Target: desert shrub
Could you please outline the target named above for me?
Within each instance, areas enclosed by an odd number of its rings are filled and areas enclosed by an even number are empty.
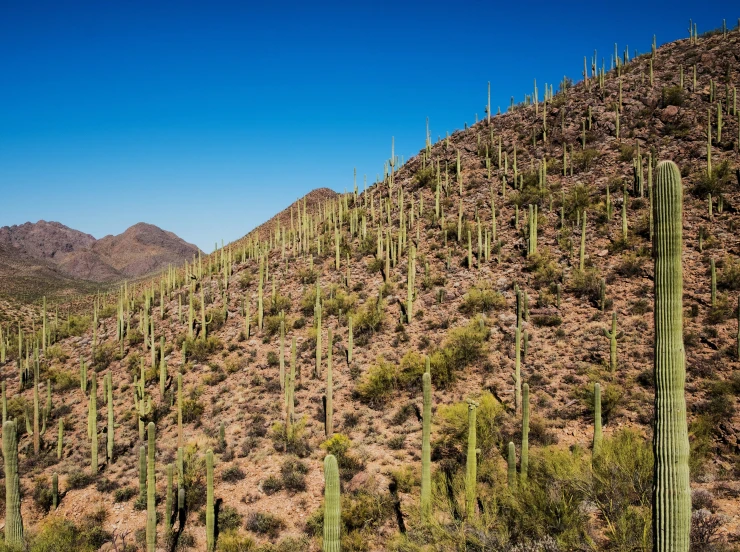
[[[421,388],[421,379],[425,369],[425,357],[415,351],[409,350],[401,360],[399,369],[397,373],[397,381],[400,387],[407,388]]]
[[[280,479],[276,477],[271,475],[261,483],[261,487],[264,493],[269,496],[275,493],[280,491],[283,487],[282,483]]]
[[[272,539],[276,538],[285,526],[285,522],[276,516],[265,512],[254,512],[247,517],[246,529],[257,534],[265,535]]]
[[[64,519],[58,516],[49,516],[41,522],[38,532],[31,538],[30,552],[52,552],[67,551],[92,552],[98,549],[86,541],[80,531],[73,522]]]
[[[278,354],[274,351],[268,351],[267,358],[267,363],[269,367],[273,367],[278,366],[280,362]]]
[[[576,220],[579,214],[582,214],[591,204],[590,190],[585,184],[576,184],[566,196],[563,206],[565,209],[566,216],[571,220]]]
[[[194,399],[184,399],[182,403],[182,415],[183,423],[190,423],[199,422],[205,408],[203,404]]]
[[[490,334],[489,329],[480,323],[481,318],[472,321],[466,326],[453,329],[448,335],[442,346],[431,354],[430,363],[430,370],[435,384],[444,387],[453,381],[455,372],[463,369],[484,356],[486,349],[485,343]]]
[[[550,248],[542,247],[538,251],[527,258],[527,270],[533,274],[534,279],[533,284],[537,288],[559,282],[562,278],[562,271]]]
[[[423,188],[428,186],[433,187],[436,181],[435,178],[435,172],[434,168],[432,164],[431,164],[425,168],[418,170],[414,176],[414,183],[417,188]]]
[[[335,456],[339,470],[340,478],[344,480],[349,480],[357,473],[363,469],[363,465],[361,461],[351,450],[352,443],[348,437],[342,434],[336,434],[320,445],[327,453]]]
[[[450,405],[440,405],[435,417],[439,426],[438,438],[434,445],[434,456],[438,458],[453,458],[462,461],[465,455],[468,431],[468,402],[460,402]],[[502,444],[500,429],[504,413],[503,407],[489,391],[484,391],[476,400],[479,404],[476,415],[477,446],[481,451],[481,458],[495,454]]]
[[[245,472],[236,464],[232,464],[223,470],[221,474],[221,479],[226,482],[233,483],[244,479],[246,476]]]
[[[67,370],[51,367],[47,370],[47,374],[53,385],[55,391],[60,392],[79,387],[80,383],[80,379],[79,375]]]
[[[376,406],[386,403],[391,397],[398,385],[398,370],[396,365],[379,357],[374,365],[369,368],[362,377],[356,388],[356,392],[358,396],[363,402]]]
[[[633,252],[627,252],[621,259],[616,268],[617,273],[625,277],[632,277],[641,274],[644,258]]]
[[[253,274],[248,271],[244,271],[240,276],[238,282],[239,286],[242,291],[247,290],[250,286],[253,280]]]
[[[733,257],[728,257],[724,259],[722,268],[717,272],[717,287],[724,290],[736,290],[740,289],[740,260]]]
[[[247,536],[240,533],[234,530],[229,530],[219,534],[216,548],[217,552],[252,552],[257,549],[253,540]]]
[[[187,338],[185,342],[187,354],[187,359],[202,362],[208,359],[214,353],[222,348],[222,344],[218,338],[214,336],[209,336],[205,339],[199,338]]]
[[[107,369],[118,353],[118,346],[114,343],[105,343],[93,349],[92,362],[92,367],[95,372],[99,372]]]
[[[90,329],[92,320],[90,316],[70,315],[68,321],[64,322],[60,322],[57,336],[59,340],[74,336],[82,336]]]
[[[114,493],[114,502],[126,502],[138,494],[138,489],[134,487],[121,487],[123,488],[116,489]]]
[[[276,292],[275,295],[271,295],[267,302],[266,309],[267,313],[271,315],[278,315],[282,312],[289,312],[291,308],[291,301],[289,297]]]
[[[66,362],[69,358],[58,343],[47,347],[44,353],[44,357],[48,359],[56,360],[62,363]]]
[[[308,467],[302,462],[296,458],[288,458],[283,463],[281,467],[282,484],[285,489],[295,492],[306,491],[306,486],[305,477],[308,472]]]
[[[52,486],[50,480],[45,476],[40,476],[35,479],[33,493],[33,499],[34,503],[38,509],[45,513],[48,513],[52,506],[53,499]]]
[[[281,421],[272,425],[271,436],[274,448],[279,451],[294,454],[299,457],[303,458],[309,455],[311,451],[310,446],[305,435],[305,418],[293,424],[290,432],[287,431],[285,425]]]
[[[322,306],[324,315],[329,315],[336,316],[341,312],[346,314],[347,313],[354,309],[357,298],[354,294],[347,294],[340,288],[332,287],[329,297],[325,299]]]
[[[382,328],[384,320],[384,305],[382,301],[378,302],[374,301],[368,301],[363,309],[358,312],[353,319],[353,326],[354,336],[358,345],[364,342],[367,343],[368,339]]]
[[[225,324],[226,320],[225,314],[222,308],[212,308],[207,310],[206,315],[206,320],[208,323],[207,332],[214,332],[221,328]]]
[[[488,312],[494,309],[498,310],[506,307],[506,301],[502,294],[482,285],[477,285],[470,288],[463,298],[463,302],[460,307],[461,311],[469,315],[473,315],[479,313]]]
[[[279,314],[277,315],[264,316],[263,321],[263,332],[265,336],[270,337],[274,336],[279,334],[280,330],[280,324],[282,319]],[[287,323],[286,322],[286,327],[289,327]]]
[[[681,106],[683,103],[683,89],[679,86],[673,86],[669,87],[663,87],[661,93],[661,103],[663,107],[672,106]]]
[[[714,198],[722,197],[728,190],[734,177],[733,170],[728,160],[725,160],[713,166],[711,175],[704,171],[697,175],[695,179],[695,183],[691,190],[692,194],[704,201],[709,193]]]
[[[575,168],[583,171],[587,171],[592,167],[594,162],[598,159],[600,155],[599,151],[593,148],[586,148],[585,150],[579,151],[573,154],[573,159],[572,161]]]
[[[68,474],[67,485],[68,489],[79,489],[84,488],[90,485],[94,480],[93,476],[88,473],[84,471],[77,470],[73,470]]]
[[[588,267],[584,271],[578,270],[574,270],[569,285],[571,291],[580,296],[585,297],[593,303],[598,303],[600,298],[601,274],[596,268]]]

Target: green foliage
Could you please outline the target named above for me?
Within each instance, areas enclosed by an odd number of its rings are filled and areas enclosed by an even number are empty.
[[[711,174],[706,171],[702,171],[696,176],[694,185],[691,190],[692,194],[701,200],[706,200],[708,194],[711,194],[713,198],[723,197],[730,189],[735,175],[733,169],[728,160],[724,160],[718,164],[713,166]]]
[[[358,384],[356,388],[356,393],[363,402],[376,406],[386,403],[391,397],[398,385],[398,370],[396,365],[379,357],[374,365],[367,370]]]
[[[464,456],[468,433],[468,404],[465,400],[451,405],[440,405],[435,416],[435,422],[439,425],[438,440],[433,444],[436,454],[448,458],[456,458],[462,465]],[[502,445],[502,439],[500,430],[504,417],[504,408],[489,391],[485,391],[475,398],[479,405],[476,411],[476,440],[477,446],[481,451],[481,458],[494,455]]]
[[[277,538],[282,530],[285,526],[285,522],[278,517],[266,512],[254,512],[247,517],[246,529],[254,533],[264,535],[272,539]]]
[[[219,534],[216,550],[219,552],[252,552],[256,550],[256,546],[253,540],[247,536],[242,534],[235,530],[231,529],[222,533],[220,531]]]
[[[573,270],[569,283],[569,287],[571,291],[580,296],[585,297],[593,303],[597,305],[600,298],[601,282],[601,274],[596,267],[586,267],[584,271],[578,270]]]
[[[187,355],[187,359],[199,362],[202,362],[206,360],[213,354],[222,348],[223,346],[219,339],[214,336],[209,336],[205,339],[199,338],[186,338],[184,342],[186,347]]]
[[[562,278],[562,271],[559,264],[555,258],[551,249],[547,247],[540,247],[537,252],[530,254],[527,258],[527,270],[533,274],[533,284],[536,289],[544,286],[559,282]]]
[[[661,96],[661,103],[663,107],[672,106],[682,106],[684,101],[682,88],[680,86],[662,87]]]
[[[502,309],[506,307],[506,301],[503,295],[491,289],[483,284],[479,284],[470,288],[464,297],[460,309],[463,312],[470,315]]]
[[[734,291],[740,289],[740,260],[734,257],[728,257],[723,260],[717,275],[717,287],[724,290],[730,290]]]
[[[352,444],[350,440],[346,435],[340,434],[336,434],[321,444],[321,448],[325,450],[328,455],[333,455],[336,459],[339,468],[340,478],[344,480],[349,480],[358,472],[362,470],[363,464],[351,450]]]
[[[194,399],[184,399],[182,403],[182,419],[183,423],[199,423],[205,408],[203,404]]]
[[[436,386],[444,387],[454,381],[455,372],[462,370],[485,355],[486,351],[486,342],[490,335],[490,330],[484,324],[482,328],[479,319],[475,319],[465,326],[451,330],[441,347],[432,352],[430,364],[432,380]]]

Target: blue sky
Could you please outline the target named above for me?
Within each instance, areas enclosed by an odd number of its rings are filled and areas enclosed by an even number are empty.
[[[326,186],[339,191],[352,188],[353,167],[371,183],[390,154],[391,137],[395,135],[396,153],[408,158],[423,148],[427,116],[434,139],[483,117],[487,82],[491,80],[492,104],[504,110],[513,94],[519,102],[536,79],[541,93],[545,82],[558,84],[564,74],[579,80],[584,57],[596,50],[608,60],[615,43],[646,52],[655,33],[659,43],[686,37],[689,17],[698,23],[699,32],[720,26],[724,17],[734,26],[740,13],[736,1],[650,2],[616,5],[596,2],[327,2],[150,2],[1,1],[0,8],[0,226],[40,220],[56,220],[98,237],[121,232],[139,220],[157,224],[210,252],[215,241],[237,239],[311,189]]]

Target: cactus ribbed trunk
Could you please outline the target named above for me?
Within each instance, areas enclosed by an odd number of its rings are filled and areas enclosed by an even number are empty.
[[[524,383],[523,388],[522,424],[522,432],[521,457],[520,476],[522,483],[526,482],[528,474],[528,441],[530,414],[529,391],[529,385]]]
[[[655,409],[653,448],[654,452],[653,509],[653,551],[658,552],[685,552],[690,549],[691,499],[689,479],[689,449],[684,388],[685,382],[685,364],[682,311],[683,278],[682,269],[682,186],[679,168],[672,162],[665,161],[658,164],[655,194],[655,308],[654,312],[655,330],[654,376],[655,380]]]
[[[431,375],[429,372],[425,372],[422,377],[423,385],[423,408],[422,431],[422,447],[421,458],[422,462],[421,481],[421,515],[423,523],[428,523],[431,519],[431,448],[430,444],[431,426],[431,406],[432,400]]]
[[[2,434],[4,469],[6,490],[5,503],[5,526],[4,531],[6,544],[11,547],[22,548],[24,544],[24,531],[21,513],[20,484],[18,470],[17,430],[15,421],[6,421],[3,425],[3,436]]]
[[[89,427],[91,442],[91,469],[92,475],[96,475],[98,471],[98,445],[97,422],[97,376],[94,372],[92,376],[91,392],[89,405]]]
[[[516,489],[516,461],[515,446],[513,442],[508,442],[507,467],[507,478],[508,486],[512,489]]]
[[[149,422],[147,430],[148,434],[147,467],[147,505],[146,528],[146,542],[147,552],[156,552],[156,497],[155,460],[155,426],[153,422]]]
[[[326,438],[331,438],[333,434],[333,375],[332,360],[333,338],[331,328],[329,328],[328,331],[327,356],[327,372],[326,383],[325,432]]]
[[[602,425],[601,402],[601,387],[599,383],[594,384],[594,428],[592,448],[592,456],[595,457],[599,454],[601,447],[603,437],[602,436]]]
[[[214,458],[212,449],[208,449],[206,453],[207,485],[206,521],[206,530],[207,552],[213,552],[215,549],[215,516],[214,493]]]
[[[339,475],[337,462],[335,457],[329,453],[324,460],[325,492],[323,539],[323,552],[340,552],[340,536],[341,516],[340,493]]]
[[[468,401],[468,423],[469,425],[467,449],[465,489],[465,494],[466,514],[467,518],[472,520],[475,514],[476,504],[477,470],[477,455],[476,451],[477,447],[476,414],[477,404],[472,401]]]
[[[107,456],[108,462],[112,462],[113,458],[114,442],[114,410],[113,405],[112,382],[112,374],[108,373],[107,398]]]

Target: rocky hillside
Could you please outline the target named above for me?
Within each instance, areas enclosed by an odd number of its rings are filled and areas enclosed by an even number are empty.
[[[66,282],[69,289],[77,291],[85,288],[84,282],[109,283],[138,278],[161,270],[169,265],[180,265],[198,253],[198,247],[185,242],[176,235],[149,224],[138,223],[117,236],[110,235],[98,240],[92,236],[67,227],[57,222],[42,221],[0,228],[0,267],[25,266],[24,274],[13,275],[13,271],[8,271],[9,279],[3,284],[7,294],[12,294],[14,289],[23,288],[29,278],[36,283],[33,288],[54,293]],[[44,290],[43,283],[47,279],[50,285]]]
[[[681,168],[684,189],[683,298],[692,499],[692,550],[736,551],[740,542],[740,371],[738,338],[740,255],[740,124],[735,97],[740,78],[740,29],[673,42],[622,64],[544,97],[538,93],[508,111],[429,146],[365,193],[330,197],[295,218],[252,234],[157,284],[96,298],[97,308],[86,316],[47,313],[48,342],[38,364],[39,414],[34,424],[34,366],[22,367],[25,384],[19,379],[16,321],[3,325],[8,416],[17,420],[23,521],[31,547],[65,538],[65,549],[94,550],[146,550],[147,490],[145,463],[155,467],[157,550],[204,550],[213,513],[217,550],[320,551],[323,537],[324,456],[337,458],[341,483],[341,545],[343,551],[566,551],[651,549],[653,378],[653,280],[651,199],[657,161],[672,160]],[[431,513],[423,523],[421,508],[422,377],[427,359],[431,376]],[[41,342],[40,320],[24,317],[25,343]],[[214,451],[213,510],[208,510],[208,450]],[[59,503],[52,516],[52,474],[59,474]],[[166,512],[177,510],[176,487],[184,489],[184,508],[168,522]],[[595,416],[595,384],[600,385],[600,416]],[[476,442],[470,441],[469,420],[474,420]],[[144,444],[148,423],[154,448]],[[63,421],[60,459],[57,429]],[[43,408],[51,384],[51,409]]]

